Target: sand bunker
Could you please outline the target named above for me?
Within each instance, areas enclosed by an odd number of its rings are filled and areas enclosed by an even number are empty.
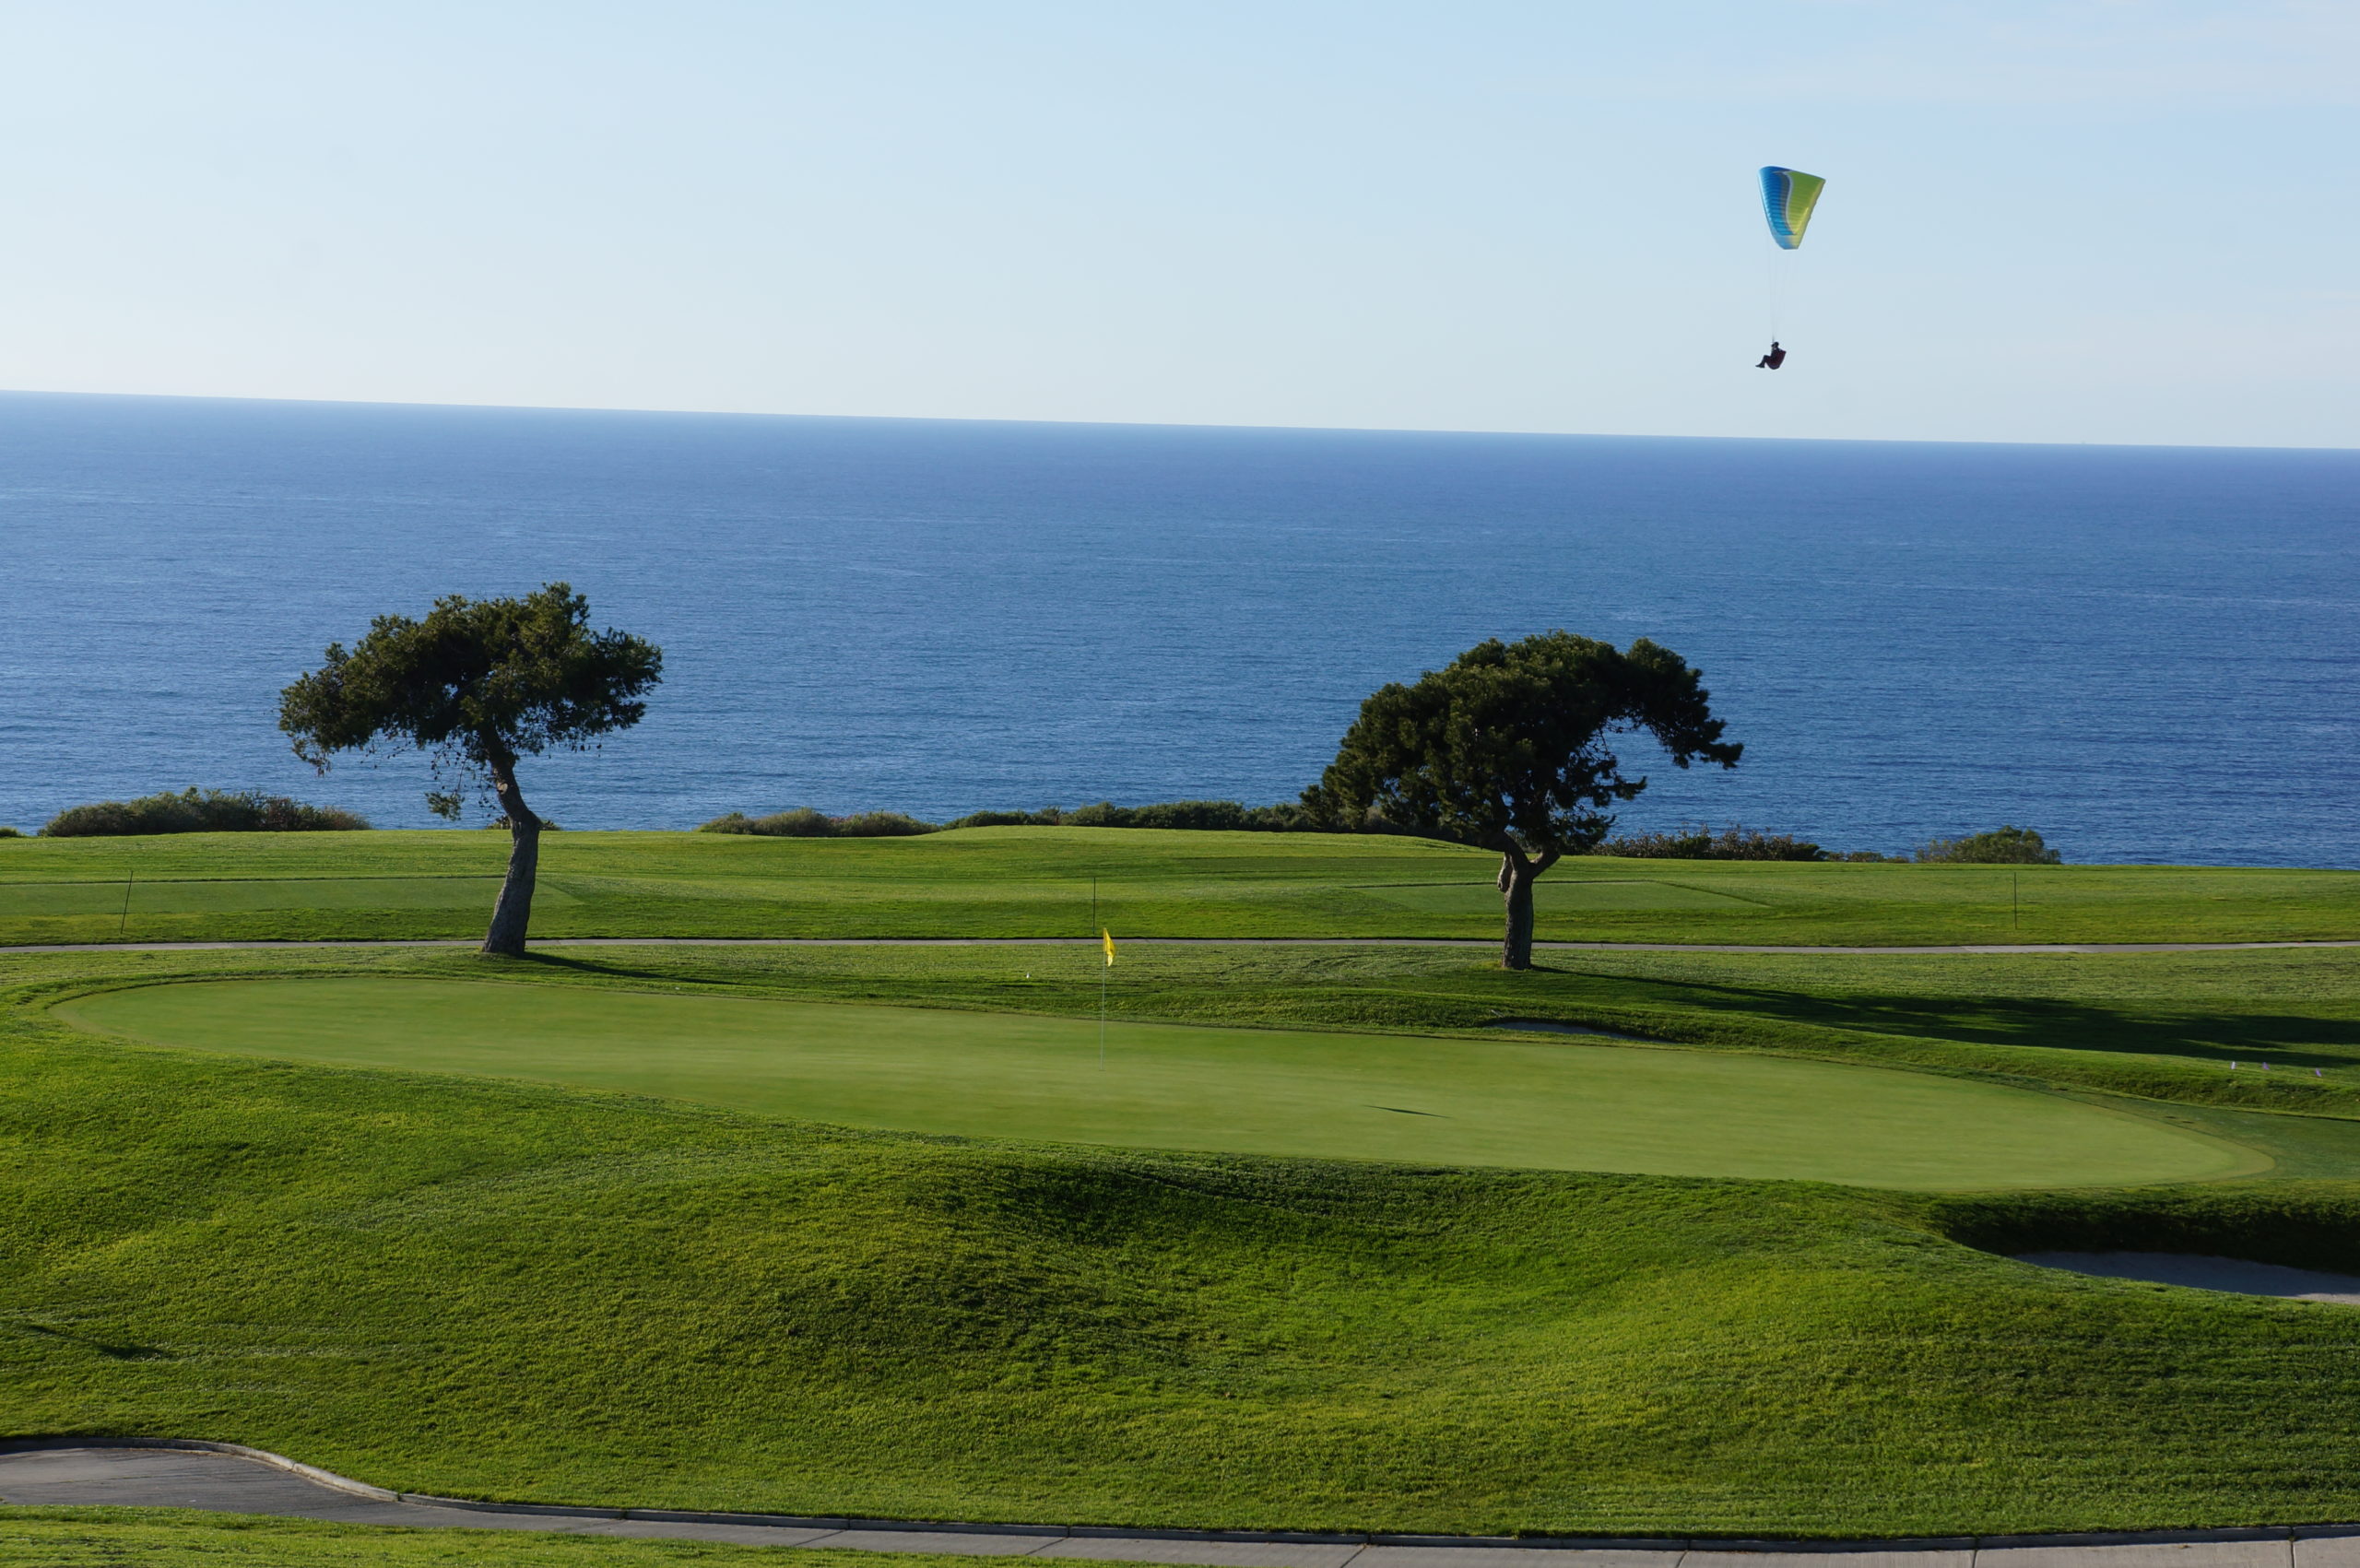
[[[2045,1252],[2018,1255],[2017,1260],[2047,1267],[2106,1278],[2135,1279],[2219,1291],[2360,1305],[2360,1278],[2221,1256],[2132,1252]]]

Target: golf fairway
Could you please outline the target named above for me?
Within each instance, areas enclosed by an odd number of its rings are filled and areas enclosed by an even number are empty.
[[[1919,1189],[2047,1187],[2202,1180],[2267,1169],[2260,1153],[2145,1116],[2054,1095],[1939,1076],[1770,1057],[1528,1039],[1493,1041],[1114,1022],[1102,1067],[1097,1022],[1038,1016],[442,980],[332,978],[178,983],[106,992],[57,1005],[54,1013],[79,1027],[150,1043],[338,1067],[494,1077],[699,1102],[736,1112],[926,1133],[1182,1149],[1705,1176],[1790,1178]]]

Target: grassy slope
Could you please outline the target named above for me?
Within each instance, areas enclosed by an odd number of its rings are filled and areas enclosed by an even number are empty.
[[[663,1568],[693,1562],[710,1568],[879,1568],[875,1552],[856,1550],[763,1548],[693,1541],[579,1536],[540,1532],[394,1528],[181,1510],[82,1508],[0,1508],[0,1568],[434,1568],[496,1562],[502,1568]],[[981,1568],[995,1558],[926,1553],[892,1556],[893,1568]]]
[[[545,842],[539,935],[812,936],[1084,936],[1091,931],[1091,878],[1098,878],[1100,916],[1122,936],[1496,936],[1499,921],[1489,855],[1416,840],[1068,829],[985,829],[905,840],[811,841],[655,832],[560,833]],[[2330,938],[2360,937],[2360,872],[2117,867],[2026,867],[2012,878],[2006,867],[1639,862],[1598,858],[1564,863],[1541,881],[1540,932],[1543,938],[1796,944]],[[479,933],[506,850],[502,834],[450,831],[0,841],[0,942],[466,936]]]
[[[324,1065],[508,1078],[684,1100],[749,1113],[935,1134],[1055,1140],[1120,1147],[1533,1168],[1816,1180],[1925,1190],[2086,1185],[2229,1177],[2270,1168],[2254,1151],[2135,1113],[1964,1079],[1705,1051],[1605,1048],[1527,1032],[1476,1039],[1128,1022],[1103,1031],[1095,1021],[1023,1014],[380,976],[214,982],[124,988],[61,1004],[57,1015],[84,1027],[141,1041]]]
[[[2360,1268],[2360,1187],[2274,1180],[2158,1193],[1923,1198],[1804,1185],[1080,1151],[846,1133],[630,1099],[144,1050],[88,1040],[18,1010],[0,1029],[0,1432],[127,1431],[242,1440],[406,1488],[567,1501],[1136,1522],[1476,1530],[1854,1533],[2187,1525],[2360,1516],[2360,1349],[2342,1310],[2078,1279],[2015,1265],[1945,1240],[2224,1246],[2281,1261]],[[986,953],[827,954],[638,953],[502,970],[575,984],[886,994],[937,1003],[1026,985]],[[1402,953],[1227,955],[1229,985],[1210,968],[1162,976],[1159,1008],[1462,1008],[1492,981],[1461,957]],[[242,973],[484,973],[459,953],[84,955],[10,961],[29,1002],[125,976]],[[2186,1007],[2185,988],[2296,1017],[2286,975],[2251,989],[2181,961],[2147,960],[2146,984],[2101,969],[2072,997]],[[2220,1126],[2282,1131],[2290,1168],[2356,1170],[2350,1123],[2189,1107]],[[1972,970],[1922,971],[1919,1002],[1974,1019]],[[1604,970],[1534,977],[1541,987],[1633,987],[1663,1008],[1663,979]],[[1021,993],[1033,1009],[1083,1006],[1080,974]],[[1717,996],[1746,976],[1691,970],[1682,983]]]

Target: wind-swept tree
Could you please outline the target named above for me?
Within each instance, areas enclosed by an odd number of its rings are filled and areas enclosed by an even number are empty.
[[[1679,768],[1702,760],[1734,768],[1742,747],[1719,740],[1725,724],[1711,715],[1699,673],[1668,650],[1642,638],[1622,653],[1608,643],[1557,631],[1509,644],[1489,640],[1411,685],[1388,684],[1368,698],[1320,782],[1302,797],[1316,820],[1333,828],[1390,828],[1493,851],[1503,856],[1498,884],[1505,904],[1504,968],[1530,968],[1535,879],[1565,855],[1587,852],[1604,838],[1615,819],[1606,808],[1638,796],[1647,781],[1625,776],[1609,741],[1619,734],[1649,733]]]
[[[555,583],[520,599],[441,598],[423,619],[382,615],[351,651],[331,643],[323,666],[283,690],[279,724],[299,756],[324,773],[335,753],[414,747],[429,755],[437,781],[460,786],[427,795],[437,814],[456,820],[469,787],[490,792],[513,836],[508,868],[482,951],[517,957],[525,951],[542,826],[517,786],[517,759],[554,749],[580,750],[643,718],[646,705],[639,699],[661,680],[661,649],[626,632],[589,631],[587,602],[565,583]]]

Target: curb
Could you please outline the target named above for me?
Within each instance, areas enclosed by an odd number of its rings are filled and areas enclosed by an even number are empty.
[[[1461,1536],[1408,1533],[1138,1528],[1109,1526],[988,1523],[505,1503],[390,1491],[251,1446],[213,1441],[131,1437],[77,1437],[0,1440],[0,1454],[89,1449],[163,1450],[216,1454],[257,1462],[340,1492],[371,1500],[524,1517],[583,1518],[798,1529],[1027,1537],[1070,1539],[1504,1550],[1601,1550],[1817,1555],[1886,1551],[2003,1550],[2030,1549],[2288,1541],[2360,1536],[2360,1522],[2184,1530],[2073,1532],[1850,1539],[1755,1538],[1624,1538],[1536,1536]]]

